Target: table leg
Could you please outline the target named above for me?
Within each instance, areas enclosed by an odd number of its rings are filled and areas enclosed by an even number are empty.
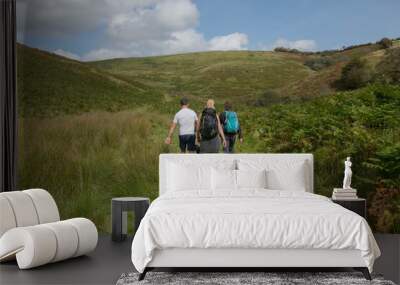
[[[128,220],[127,213],[128,215],[127,211],[122,211],[122,216],[121,214],[122,220],[122,239],[125,239],[127,235],[127,218]]]
[[[122,241],[124,238],[122,233],[123,229],[123,217],[122,204],[120,203],[112,202],[112,240],[115,241]]]
[[[145,202],[135,205],[134,213],[135,215],[135,219],[134,226],[136,232],[138,228],[140,224],[140,223],[144,216],[149,206],[149,202]]]

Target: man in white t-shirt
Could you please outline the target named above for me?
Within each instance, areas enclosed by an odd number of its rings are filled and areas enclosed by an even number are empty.
[[[189,102],[187,98],[182,98],[180,102],[181,106],[181,110],[176,113],[172,123],[167,137],[165,141],[166,144],[171,144],[171,138],[173,134],[177,124],[179,125],[179,146],[182,153],[189,152],[196,152],[195,140],[196,141],[195,133],[196,133],[195,127],[197,124],[198,119],[195,112],[189,108]]]

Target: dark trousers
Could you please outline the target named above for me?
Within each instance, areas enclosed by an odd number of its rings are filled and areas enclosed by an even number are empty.
[[[226,147],[224,147],[224,153],[234,153],[234,147],[236,140],[236,134],[223,134],[225,135],[226,143]]]
[[[195,142],[196,138],[194,134],[192,135],[179,135],[179,146],[182,153],[189,152],[195,152],[196,150]]]

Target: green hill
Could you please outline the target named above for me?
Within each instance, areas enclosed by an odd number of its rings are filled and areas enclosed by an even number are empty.
[[[160,94],[143,85],[125,81],[104,71],[87,64],[65,58],[60,56],[18,44],[18,83],[19,115],[24,116],[52,116],[87,112],[97,110],[105,110],[112,111],[132,108],[153,102],[160,102]]]
[[[244,51],[228,51],[226,52],[207,52],[154,57],[119,59],[94,62],[90,65],[103,69],[128,81],[132,81],[154,86],[168,98],[185,95],[195,100],[204,100],[208,98],[214,98],[222,100],[230,99],[236,102],[249,102],[267,90],[280,88],[291,82],[302,80],[314,72],[304,66],[302,56],[298,55],[270,52]]]
[[[222,101],[229,99],[236,103],[252,105],[272,92],[277,95],[276,101],[280,102],[289,100],[308,99],[332,93],[336,90],[331,86],[340,76],[342,67],[354,57],[375,57],[383,52],[378,44],[369,44],[353,47],[340,51],[313,53],[253,51],[247,51],[205,52],[142,58],[131,58],[107,60],[90,63],[91,65],[108,72],[129,82],[137,82],[155,87],[158,91],[162,92],[167,100],[184,95],[190,97],[195,101],[203,101],[209,97]],[[330,64],[324,68],[317,70],[310,68],[306,63],[311,60],[329,60]]]

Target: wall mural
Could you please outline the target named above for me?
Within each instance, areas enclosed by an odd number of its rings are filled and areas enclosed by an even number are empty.
[[[183,96],[187,98],[192,109],[200,113],[208,99],[213,98],[220,113],[227,99],[239,116],[244,141],[236,144],[236,153],[313,153],[315,162],[315,192],[330,197],[334,188],[343,185],[344,160],[350,155],[352,162],[352,187],[356,188],[360,197],[368,198],[368,219],[374,231],[400,233],[400,41],[394,33],[382,26],[379,35],[343,40],[340,29],[326,38],[338,37],[335,48],[332,42],[324,43],[324,39],[290,41],[265,28],[253,27],[271,44],[257,45],[257,36],[240,32],[226,33],[215,25],[215,32],[200,14],[207,13],[204,4],[215,5],[212,1],[200,3],[188,0],[175,1],[69,1],[59,0],[55,6],[50,0],[18,0],[18,40],[19,180],[19,189],[40,187],[50,191],[59,205],[62,218],[84,216],[93,220],[101,231],[110,232],[110,198],[120,196],[145,196],[154,199],[158,194],[158,154],[179,151],[176,131],[171,145],[165,144],[168,128]],[[281,27],[280,32],[297,25],[296,18],[285,24],[279,22],[280,8],[273,6],[267,21],[277,21],[287,27]],[[232,9],[238,9],[240,4],[233,0]],[[369,19],[371,25],[383,19]],[[263,1],[254,1],[251,5],[262,5]],[[322,9],[319,1],[309,1]],[[263,17],[254,11],[254,18]],[[307,27],[315,32],[316,25]],[[369,35],[366,27],[363,35]]]

